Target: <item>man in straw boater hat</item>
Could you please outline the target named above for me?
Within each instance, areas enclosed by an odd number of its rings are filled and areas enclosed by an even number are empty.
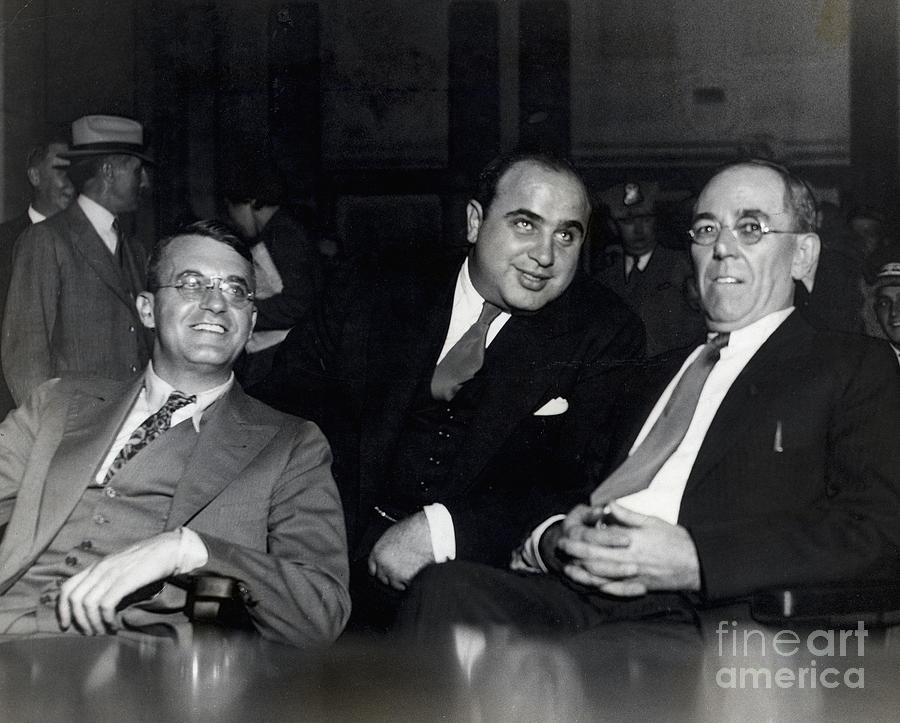
[[[73,121],[71,149],[58,155],[71,162],[68,173],[80,196],[67,210],[25,231],[15,245],[9,295],[3,323],[2,366],[15,402],[20,405],[41,382],[73,371],[124,380],[141,370],[149,358],[152,337],[144,332],[135,308],[135,298],[145,285],[145,253],[137,244],[129,241],[121,231],[119,215],[137,210],[140,191],[149,186],[145,164],[153,162],[146,153],[141,123],[119,116],[91,115]]]

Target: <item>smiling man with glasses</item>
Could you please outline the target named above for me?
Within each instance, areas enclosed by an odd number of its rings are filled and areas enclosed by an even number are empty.
[[[330,642],[340,633],[349,614],[347,555],[341,503],[330,471],[330,447],[314,424],[282,414],[243,394],[231,369],[250,335],[256,317],[252,257],[246,244],[218,222],[201,220],[159,243],[150,258],[147,290],[140,293],[135,306],[143,326],[156,331],[151,360],[138,379],[124,382],[85,378],[48,380],[0,426],[0,532],[6,527],[0,545],[0,635],[105,634],[176,630],[190,624],[185,592],[200,577],[233,578],[251,625],[266,638],[308,647]]]

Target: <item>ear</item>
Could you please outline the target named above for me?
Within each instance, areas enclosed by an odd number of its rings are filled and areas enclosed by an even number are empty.
[[[477,201],[473,199],[467,203],[467,239],[470,244],[475,244],[481,226],[483,222],[483,210],[481,204]]]
[[[254,304],[253,313],[252,311],[250,330],[248,336],[248,340],[252,334],[257,320],[258,310]]]
[[[148,291],[144,291],[139,293],[136,299],[136,306],[141,323],[147,328],[151,329],[155,329],[154,303],[154,294]]]
[[[816,233],[806,233],[797,236],[791,270],[792,277],[796,280],[808,280],[811,284],[814,279],[819,257],[821,244],[819,237]]]
[[[33,167],[27,169],[27,178],[30,184],[36,189],[40,184],[40,173],[38,169]]]

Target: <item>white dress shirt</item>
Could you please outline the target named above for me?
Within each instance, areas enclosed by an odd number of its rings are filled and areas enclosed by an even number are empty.
[[[43,214],[38,211],[30,204],[27,210],[27,214],[32,224],[36,224],[48,218]]]
[[[794,310],[794,306],[774,312],[747,326],[730,333],[728,345],[721,350],[719,360],[713,367],[703,386],[692,420],[683,440],[659,470],[646,489],[620,498],[616,502],[635,512],[660,518],[672,524],[676,524],[685,487],[706,434],[724,398],[737,377],[762,345]],[[538,553],[538,543],[542,534],[551,524],[565,517],[558,515],[548,519],[533,531],[520,551],[521,561],[514,555],[513,568],[548,571]],[[629,456],[635,452],[661,414],[677,383],[687,368],[700,352],[701,346],[690,354],[655,404],[629,451]]]
[[[629,278],[636,264],[638,271],[643,272],[646,268],[653,254],[653,249],[637,257],[629,254],[624,254],[624,271],[626,279]]]
[[[82,194],[78,196],[77,202],[91,224],[112,254],[116,254],[118,242],[118,235],[112,226],[116,219],[115,215],[93,200]]]
[[[137,428],[149,417],[162,408],[175,388],[155,374],[151,361],[145,370],[144,377],[144,385],[130,411],[126,417],[94,479],[96,486],[103,486],[106,474],[114,459]],[[233,373],[225,383],[196,395],[196,401],[175,411],[171,419],[171,428],[190,417],[196,431],[199,432],[199,424],[205,410],[230,390],[234,382]],[[179,558],[176,573],[185,573],[204,565],[208,558],[208,552],[205,545],[197,534],[188,528],[181,527]]]
[[[435,364],[439,363],[450,350],[476,321],[481,313],[485,299],[477,291],[472,284],[468,269],[468,258],[463,263],[457,278],[452,307],[450,323],[443,347]],[[455,533],[452,517],[446,507],[439,502],[423,507],[428,522],[435,562],[443,562],[454,559],[456,554]],[[508,312],[501,312],[489,327],[486,339],[487,348],[511,316]]]

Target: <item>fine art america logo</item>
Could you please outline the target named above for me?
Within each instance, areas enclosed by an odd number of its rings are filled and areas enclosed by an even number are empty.
[[[716,684],[723,689],[832,688],[843,687],[863,689],[865,685],[862,663],[865,639],[869,634],[860,620],[856,629],[819,629],[802,635],[792,630],[737,629],[737,621],[721,620],[716,629],[720,665],[716,673]]]

